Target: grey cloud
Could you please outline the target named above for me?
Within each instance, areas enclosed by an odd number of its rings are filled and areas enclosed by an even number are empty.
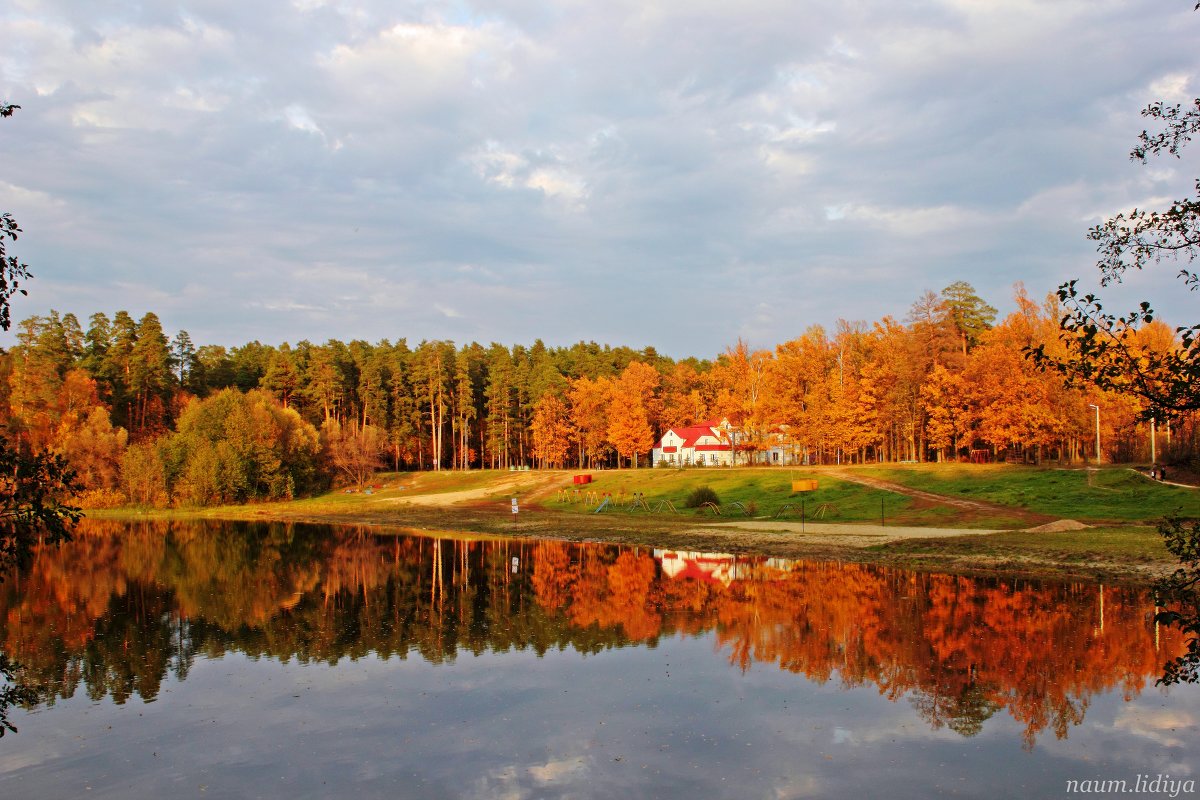
[[[167,324],[216,341],[396,337],[566,342],[582,338],[710,357],[741,334],[766,347],[796,335],[809,324],[903,314],[919,293],[965,278],[1002,308],[1016,279],[1038,297],[1067,276],[1091,277],[1085,216],[1186,188],[1187,169],[1153,178],[1123,162],[1152,85],[1174,74],[1200,81],[1194,42],[1200,16],[1166,6],[1063,2],[797,3],[495,3],[187,2],[179,5],[29,1],[0,13],[0,22],[21,31],[20,45],[0,56],[0,95],[24,109],[0,127],[5,182],[38,201],[10,209],[27,228],[17,251],[39,277],[17,315],[55,308],[87,315],[92,299],[158,310]]]

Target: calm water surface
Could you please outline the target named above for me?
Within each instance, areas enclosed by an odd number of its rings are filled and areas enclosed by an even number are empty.
[[[0,737],[0,797],[308,797],[517,798],[1068,797],[1067,780],[1197,779],[1200,693],[1194,686],[1164,691],[1153,685],[1164,661],[1182,648],[1177,633],[1152,625],[1153,604],[1143,590],[1093,585],[969,579],[856,565],[697,554],[606,545],[379,536],[354,529],[294,525],[88,524],[73,544],[40,555],[30,571],[0,584],[0,650],[23,665],[22,679],[39,687],[40,703],[8,710],[19,732]]]

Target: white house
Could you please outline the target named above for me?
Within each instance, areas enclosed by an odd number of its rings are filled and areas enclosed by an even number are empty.
[[[787,425],[779,425],[769,430],[765,435],[763,445],[756,455],[755,463],[775,465],[791,465],[801,463],[799,450],[792,441]]]
[[[731,425],[727,419],[669,429],[652,449],[651,466],[726,466],[736,463],[740,465],[772,465],[779,466],[803,463],[802,449],[795,446],[787,425],[778,425],[750,441],[745,432]]]
[[[728,466],[732,464],[733,446],[727,421],[702,423],[695,425],[669,429],[654,447],[651,454],[652,466],[687,466],[694,465],[717,466]]]

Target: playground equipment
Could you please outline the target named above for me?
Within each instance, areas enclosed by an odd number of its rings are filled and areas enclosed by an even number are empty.
[[[732,501],[731,505],[735,507],[739,510],[746,516],[752,516],[751,512],[747,508],[742,502],[738,501]]]
[[[837,507],[830,503],[821,503],[816,508],[811,517],[813,519],[823,519],[828,515],[836,515],[839,513]],[[786,513],[796,514],[797,504],[788,503],[783,505],[775,514],[773,518],[778,519]],[[798,504],[801,523],[801,531],[804,532],[804,524],[806,520],[806,515],[804,501],[803,500]]]
[[[716,516],[721,516],[721,512],[720,507],[716,504],[712,502],[705,502],[698,508],[702,509],[700,510],[707,509],[711,510]]]
[[[649,512],[651,511],[645,500],[644,493],[639,491],[633,493],[633,499],[628,505],[625,510],[629,512],[636,511],[640,509]]]

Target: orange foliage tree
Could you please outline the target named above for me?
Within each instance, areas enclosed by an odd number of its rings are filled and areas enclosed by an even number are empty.
[[[573,437],[573,433],[566,406],[556,395],[547,393],[537,404],[531,425],[532,441],[535,458],[541,467],[561,468],[570,452]]]
[[[659,373],[652,367],[641,362],[632,362],[611,385],[608,403],[608,421],[607,438],[618,454],[618,467],[622,456],[627,458],[632,466],[637,467],[639,455],[645,453],[653,446],[655,435],[653,424],[661,415],[661,402],[658,397],[661,380]]]

